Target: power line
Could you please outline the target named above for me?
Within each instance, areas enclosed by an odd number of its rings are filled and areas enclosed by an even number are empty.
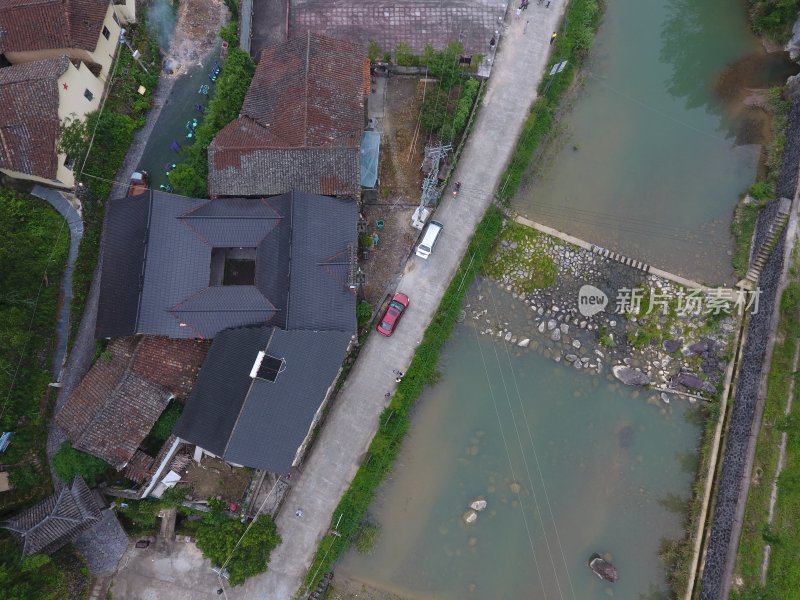
[[[576,598],[575,593],[557,526],[553,513],[552,508],[537,452],[535,446],[533,434],[524,408],[518,383],[511,359],[507,343],[505,346],[507,360],[516,392],[517,397],[529,438],[539,477],[542,487],[550,518],[552,522],[571,592],[573,598]],[[496,313],[499,314],[497,305],[490,284],[488,287],[488,292],[493,306]],[[495,352],[497,354],[496,345]]]
[[[476,339],[483,365],[490,396],[497,418],[503,444],[505,449],[511,475],[513,480],[517,480],[512,462],[509,447],[505,435],[504,430],[489,376],[488,368],[484,354],[480,344],[477,329],[473,328],[475,333]],[[522,515],[540,582],[543,594],[543,598],[547,598],[547,594],[538,560],[536,556],[535,548],[523,505],[520,490],[517,494],[520,505]]]

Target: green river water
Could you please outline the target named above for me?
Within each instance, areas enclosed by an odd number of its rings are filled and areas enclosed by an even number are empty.
[[[657,598],[665,589],[664,569],[657,555],[661,537],[682,537],[682,516],[668,509],[689,496],[700,431],[690,405],[674,401],[668,406],[602,377],[576,371],[537,354],[477,335],[470,324],[459,325],[443,352],[441,381],[422,396],[398,462],[371,509],[371,519],[381,524],[381,535],[371,555],[348,554],[337,567],[337,575],[410,599],[528,599]],[[532,171],[512,206],[535,219],[669,270],[709,282],[731,282],[729,222],[734,204],[755,178],[763,123],[739,108],[742,96],[729,89],[762,86],[786,69],[781,60],[764,58],[746,27],[744,8],[723,0],[610,0],[583,84],[557,138]],[[616,584],[603,583],[586,566],[593,552],[609,553],[621,576]],[[471,526],[461,520],[470,502],[482,495],[489,506]],[[511,298],[496,289],[496,314],[514,315]]]
[[[758,114],[740,110],[744,88],[762,87],[785,76],[788,65],[781,55],[766,56],[747,28],[744,4],[727,0],[610,0],[575,104],[556,142],[552,144],[512,202],[514,208],[528,217],[667,270],[710,283],[732,282],[730,222],[734,206],[755,178],[760,146]]]

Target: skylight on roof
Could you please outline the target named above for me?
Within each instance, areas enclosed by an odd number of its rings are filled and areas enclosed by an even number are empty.
[[[261,379],[270,382],[275,382],[276,378],[285,368],[285,362],[283,358],[279,358],[269,355],[262,351],[260,351],[257,356],[250,373],[250,377],[256,379]]]

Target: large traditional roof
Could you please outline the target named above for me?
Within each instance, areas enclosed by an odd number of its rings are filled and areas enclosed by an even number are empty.
[[[364,122],[364,94],[369,85],[368,59],[359,45],[310,33],[263,50],[239,118],[222,129],[209,147],[209,185],[212,196],[258,196],[280,194],[292,190],[329,195],[357,195],[360,191],[359,148]]]
[[[268,326],[228,329],[217,335],[184,410],[175,428],[176,435],[217,455],[232,463],[279,473],[288,473],[300,446],[307,435],[317,412],[342,363],[351,337],[349,333],[334,331],[285,331]],[[250,375],[259,352],[278,360],[281,365],[274,381]]]
[[[95,51],[109,5],[109,0],[0,0],[0,53],[34,51],[52,49],[81,49]]]
[[[223,329],[247,325],[268,324],[290,329],[355,330],[355,296],[348,284],[348,269],[356,239],[357,208],[354,201],[297,193],[259,200],[243,199],[198,200],[150,191],[149,195],[111,201],[107,207],[103,241],[104,255],[96,336],[107,337],[145,333],[180,338],[212,338]],[[254,281],[230,286],[213,280],[217,251],[226,249],[252,250],[254,261]]]
[[[188,395],[208,349],[208,342],[149,336],[142,338],[119,338],[110,342],[105,355],[98,359],[68,399],[56,418],[76,448],[101,458],[118,469],[124,467],[132,458],[173,396]]]
[[[81,477],[77,476],[70,486],[66,486],[56,493],[38,504],[6,521],[3,525],[21,544],[23,556],[39,553],[49,554],[54,552],[76,538],[80,533],[100,520],[101,508],[96,498]]]
[[[68,57],[52,59],[21,64],[0,69],[0,167],[53,180],[57,174],[57,142],[60,123],[58,115],[59,102],[58,79],[70,65]]]

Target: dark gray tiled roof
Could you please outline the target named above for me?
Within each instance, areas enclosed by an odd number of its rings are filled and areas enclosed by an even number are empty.
[[[294,193],[292,260],[287,329],[332,329],[351,332],[356,330],[355,291],[348,288],[348,248],[341,240],[352,239],[357,227],[358,209],[354,202],[327,197],[322,199],[312,194]]]
[[[336,331],[286,331],[271,327],[236,328],[222,332],[216,337],[187,405],[175,428],[176,435],[222,457],[229,462],[279,473],[289,472],[298,449],[308,433],[313,419],[336,375],[344,358],[351,337],[351,333]],[[260,350],[285,361],[285,366],[274,382],[250,378],[249,373]]]
[[[288,194],[267,200],[225,199],[206,201],[152,192],[148,212],[142,207],[149,201],[134,197],[109,202],[101,283],[101,300],[97,337],[143,333],[163,335],[176,338],[195,337],[211,338],[224,328],[270,323],[281,327],[355,331],[355,296],[347,287],[348,246],[356,244],[356,202],[306,194]],[[210,286],[212,248],[256,247],[255,286]],[[137,286],[140,272],[143,276],[140,294]],[[146,240],[146,249],[141,249],[142,240]]]
[[[251,381],[249,374],[258,351],[265,349],[273,327],[244,327],[221,331],[215,338],[182,413],[173,430],[176,435],[217,455],[222,456],[248,391]]]
[[[96,325],[96,336],[102,338],[132,335],[136,330],[143,266],[146,244],[148,214],[150,205],[149,197],[123,202],[108,202],[102,239],[104,263],[111,266],[102,270],[99,306]]]

